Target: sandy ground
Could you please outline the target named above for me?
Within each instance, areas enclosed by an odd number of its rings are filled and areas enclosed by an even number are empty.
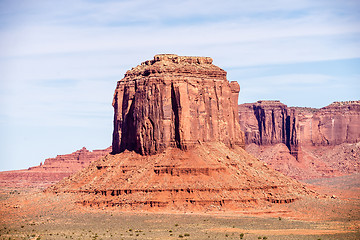
[[[360,239],[360,200],[357,187],[359,183],[359,175],[352,175],[347,177],[317,180],[312,180],[313,188],[325,195],[319,198],[307,198],[288,204],[261,206],[236,212],[215,212],[204,214],[199,213],[127,212],[120,212],[115,209],[95,209],[74,204],[73,196],[69,194],[60,194],[44,193],[40,190],[32,189],[1,190],[0,195],[0,239],[281,239]],[[332,197],[334,192],[341,194]]]

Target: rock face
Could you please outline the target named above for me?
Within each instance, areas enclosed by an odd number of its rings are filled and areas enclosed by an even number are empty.
[[[208,57],[185,57],[169,54],[155,56],[153,60],[149,60],[126,72],[125,77],[117,83],[113,102],[114,112],[113,153],[119,153],[125,150],[133,150],[141,154],[149,155],[158,153],[170,146],[175,146],[181,149],[187,149],[199,141],[204,142],[220,141],[229,146],[239,145],[244,147],[244,139],[238,123],[237,106],[237,101],[240,88],[237,82],[228,82],[226,78],[226,72],[218,67],[212,64],[212,59]]]
[[[25,170],[21,170],[0,172],[0,186],[4,188],[5,187],[15,188],[20,187],[43,188],[55,183],[66,177],[67,177],[74,173],[79,171],[83,168],[88,166],[91,162],[96,160],[101,157],[102,157],[111,152],[111,147],[103,150],[99,150],[89,151],[85,147],[70,154],[63,155],[59,155],[54,158],[47,158],[42,165],[42,162],[39,166],[31,167]]]
[[[333,146],[345,143],[355,143],[360,142],[360,101],[349,101],[347,102],[335,102],[319,110],[306,108],[294,108],[297,112],[297,118],[299,119],[300,131],[300,141],[302,145],[313,145],[318,146],[320,145],[325,146],[329,145]]]
[[[246,149],[252,154],[270,164],[275,168],[290,176],[298,179],[334,176],[345,173],[360,172],[360,165],[354,156],[359,153],[359,149],[356,143],[360,142],[360,101],[336,102],[330,105],[320,109],[292,107],[288,107],[278,101],[258,101],[257,103],[245,104],[239,105],[239,112],[241,129],[245,132],[245,141],[247,145]],[[282,150],[274,153],[274,149],[281,149],[276,144],[285,144],[288,149],[288,153],[282,148]],[[295,157],[295,159],[289,157],[289,153]],[[252,144],[256,144],[260,147],[250,146]],[[267,146],[274,146],[271,150]],[[335,159],[331,156],[337,156]]]
[[[260,145],[274,145],[280,143],[284,143],[296,158],[298,154],[298,124],[294,109],[290,109],[279,101],[257,101],[259,102],[239,105],[239,115],[240,119],[239,121],[242,129],[245,133],[245,143],[248,144],[254,143]]]
[[[238,83],[228,83],[225,71],[213,65],[211,58],[191,57],[181,57],[174,55],[156,55],[153,60],[147,61],[126,73],[124,79],[118,82],[113,103],[115,111],[113,145],[113,153],[91,163],[89,167],[51,187],[48,191],[57,193],[64,192],[76,194],[77,202],[85,206],[110,207],[123,210],[149,210],[156,209],[172,211],[216,211],[242,209],[249,207],[266,206],[293,202],[310,192],[299,183],[269,168],[263,163],[249,154],[243,149],[244,139],[239,127],[237,111],[237,97],[240,89]]]

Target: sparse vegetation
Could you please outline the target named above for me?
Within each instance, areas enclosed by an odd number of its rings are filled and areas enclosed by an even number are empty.
[[[185,239],[253,239],[265,240],[278,238],[260,232],[256,233],[256,230],[272,229],[282,231],[281,235],[286,235],[286,229],[308,229],[315,232],[305,237],[298,235],[289,236],[289,239],[294,240],[311,239],[318,240],[325,239],[316,231],[326,229],[329,225],[325,222],[320,222],[310,226],[307,222],[298,221],[295,226],[293,221],[289,221],[278,216],[274,218],[260,218],[254,217],[250,218],[239,216],[234,216],[230,218],[214,217],[207,215],[203,216],[194,214],[178,215],[165,214],[159,217],[159,214],[140,214],[114,213],[114,216],[110,218],[110,213],[98,211],[89,213],[77,211],[64,212],[51,210],[46,213],[42,207],[40,215],[40,209],[32,215],[25,216],[23,220],[13,221],[14,225],[4,224],[0,227],[0,239],[51,239],[55,240],[66,239],[74,239],[78,240],[83,239],[95,240],[118,239]],[[340,233],[340,239],[354,239],[352,233]],[[16,209],[18,217],[24,207]],[[248,233],[241,229],[246,229],[253,233],[248,237]],[[348,218],[347,218],[344,224],[348,224]],[[238,229],[243,232],[232,231]],[[35,206],[31,205],[32,208],[36,210]],[[17,215],[12,215],[13,219]],[[223,230],[218,227],[222,226]],[[18,196],[12,196],[18,198]]]

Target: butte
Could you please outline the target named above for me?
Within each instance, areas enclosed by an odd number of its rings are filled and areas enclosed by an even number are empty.
[[[240,129],[237,102],[240,88],[237,82],[228,82],[224,70],[212,64],[212,59],[208,57],[184,57],[171,54],[159,55],[126,72],[124,78],[117,83],[113,102],[114,112],[113,153],[93,162],[86,168],[46,190],[57,193],[63,192],[76,194],[76,202],[86,206],[116,208],[123,210],[139,210],[152,211],[157,210],[180,211],[219,211],[237,210],[262,205],[290,203],[310,193],[301,184],[271,169],[244,150],[244,134]]]

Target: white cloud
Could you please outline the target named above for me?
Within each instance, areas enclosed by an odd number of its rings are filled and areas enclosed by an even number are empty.
[[[126,1],[124,2],[90,3],[80,2],[69,8],[66,3],[58,8],[52,7],[50,12],[45,14],[43,19],[16,27],[2,33],[2,56],[17,56],[47,54],[57,54],[96,51],[120,51],[137,49],[137,53],[146,49],[177,49],[182,47],[188,49],[204,48],[211,53],[211,46],[238,45],[244,45],[250,50],[258,51],[257,45],[264,45],[278,41],[282,44],[274,47],[280,52],[288,52],[287,45],[282,45],[284,41],[292,42],[297,38],[316,38],[359,34],[360,30],[357,22],[339,15],[316,11],[313,15],[305,10],[314,5],[309,2],[301,4],[286,4],[282,1],[268,2],[262,2],[259,9],[259,2],[245,3],[238,1],[230,1],[229,5],[215,1],[206,2],[200,1],[163,2],[155,1]],[[278,15],[267,17],[262,17],[269,11],[289,11],[306,11],[305,13],[295,17]],[[327,45],[325,50],[332,50],[335,44]],[[328,58],[320,56],[324,52],[319,52],[316,60]],[[197,21],[196,16],[201,16],[205,21]],[[63,17],[69,15],[70,20],[64,21]],[[265,60],[271,64],[273,57]],[[218,16],[218,19],[211,19],[212,16]],[[132,22],[139,22],[142,24],[132,24]],[[297,42],[303,45],[308,42]],[[349,56],[338,56],[345,59]],[[293,58],[300,55],[294,53]],[[228,53],[230,61],[233,58]],[[298,61],[305,61],[301,57]],[[55,17],[50,13],[55,12]],[[173,23],[178,20],[179,24]]]

